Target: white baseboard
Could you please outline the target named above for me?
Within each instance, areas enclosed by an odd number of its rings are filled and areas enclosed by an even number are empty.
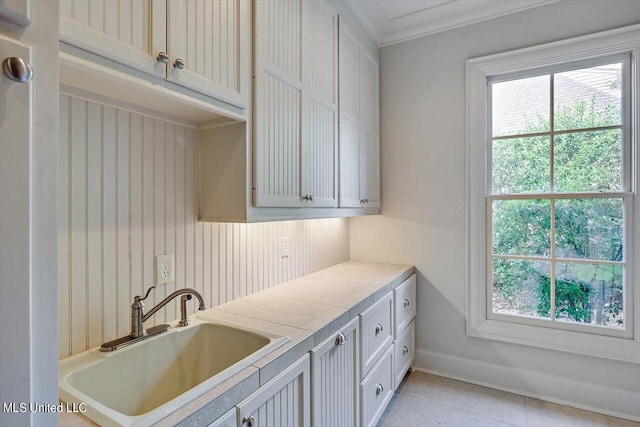
[[[542,400],[640,422],[640,393],[554,375],[441,353],[416,348],[414,369],[420,371],[518,394]]]

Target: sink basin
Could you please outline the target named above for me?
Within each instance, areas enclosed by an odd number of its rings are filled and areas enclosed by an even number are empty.
[[[288,338],[223,323],[193,319],[190,326],[172,329],[162,334],[110,353],[104,353],[96,349],[62,360],[59,364],[59,391],[61,400],[70,403],[87,403],[86,416],[101,425],[127,426],[148,425],[157,421],[241,371],[289,340]]]

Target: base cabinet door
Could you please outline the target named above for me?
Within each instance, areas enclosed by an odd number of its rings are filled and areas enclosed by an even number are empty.
[[[307,354],[284,371],[237,405],[237,412],[238,424],[243,427],[310,427],[310,358]]]
[[[358,399],[359,372],[358,317],[317,346],[311,351],[312,373],[312,426],[317,427],[355,427],[359,425],[358,408],[359,404]]]

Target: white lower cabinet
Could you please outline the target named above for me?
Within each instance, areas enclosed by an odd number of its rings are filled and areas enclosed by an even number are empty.
[[[237,412],[238,425],[242,427],[310,427],[310,358],[307,354],[259,389],[236,406]]]
[[[358,318],[356,317],[345,326],[316,347],[311,352],[312,378],[312,395],[311,399],[312,423],[313,427],[354,427],[359,425],[358,405],[359,367],[359,339]]]
[[[393,346],[389,346],[386,351],[363,380],[360,385],[361,411],[361,426],[366,427],[375,426],[379,420],[387,405],[391,399],[393,394]]]

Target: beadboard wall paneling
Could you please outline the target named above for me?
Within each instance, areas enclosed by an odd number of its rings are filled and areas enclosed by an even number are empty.
[[[60,124],[58,196],[59,256],[59,357],[63,358],[99,345],[103,342],[128,333],[130,325],[130,306],[134,296],[140,294],[154,283],[154,255],[175,254],[175,282],[159,285],[149,298],[147,307],[151,307],[175,289],[193,287],[203,294],[209,308],[333,265],[349,259],[349,219],[309,220],[251,224],[207,223],[197,222],[198,204],[197,178],[198,151],[196,130],[156,118],[72,96],[62,95],[60,99]],[[172,302],[148,321],[148,325],[175,320],[179,316],[177,303]],[[289,258],[281,258],[280,237],[289,237],[290,253]],[[189,304],[192,313],[196,304]]]

